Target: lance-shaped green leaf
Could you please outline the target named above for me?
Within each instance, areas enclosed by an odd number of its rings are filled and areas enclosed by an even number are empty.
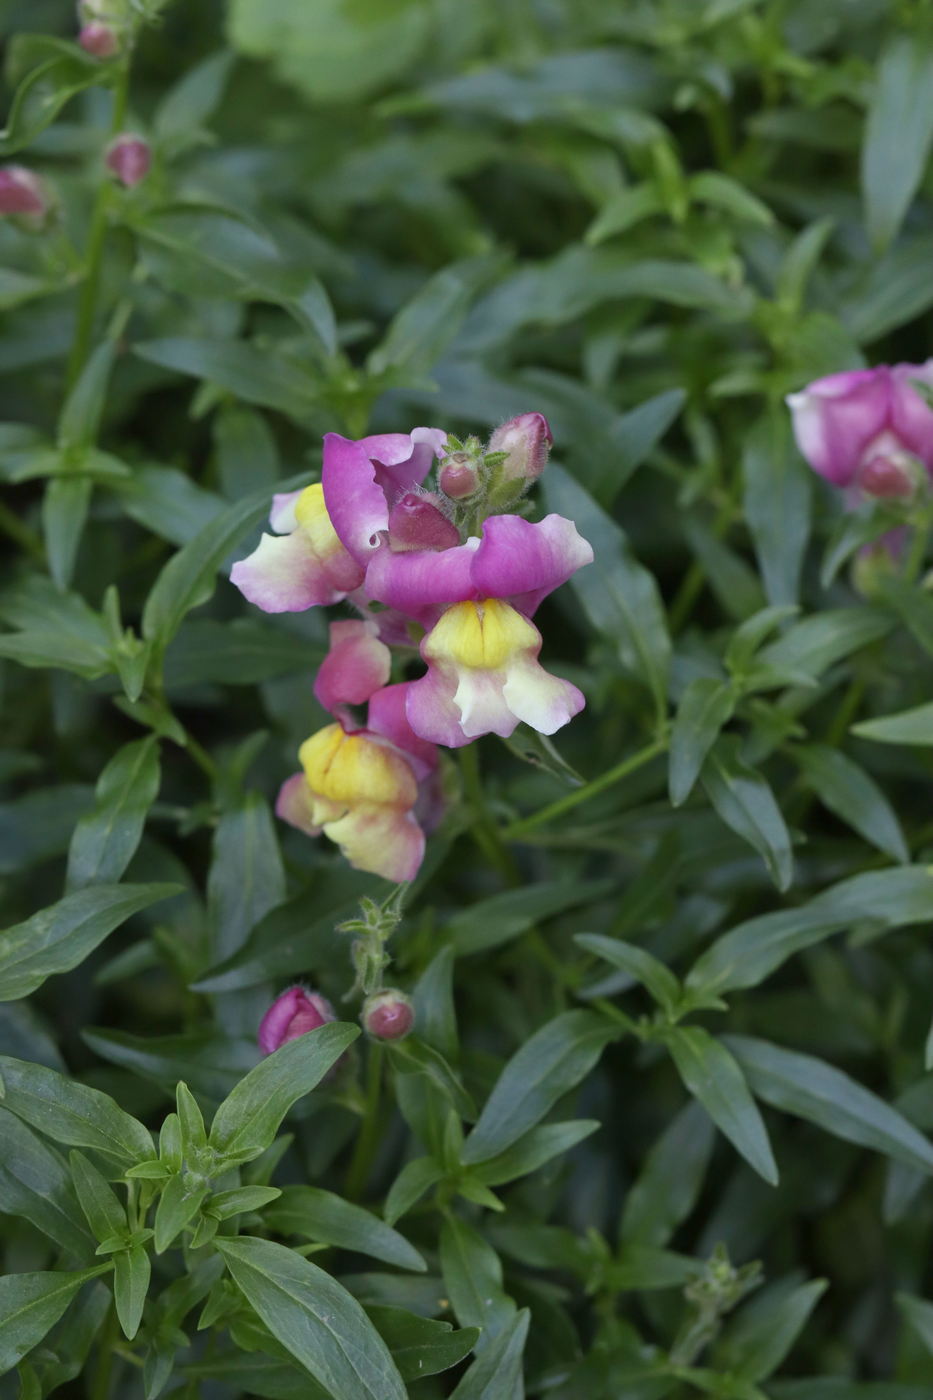
[[[447,922],[445,932],[458,955],[477,953],[499,946],[521,935],[541,920],[557,915],[588,901],[602,898],[613,886],[607,880],[581,881],[548,881],[530,884],[518,889],[507,890],[478,901],[459,911]]]
[[[658,959],[648,951],[622,940],[595,934],[578,934],[574,940],[591,953],[625,972],[634,980],[643,984],[662,1008],[669,1013],[673,1013],[681,999],[681,987],[678,978]]]
[[[452,1394],[451,1400],[510,1400],[521,1393],[524,1348],[531,1316],[527,1309],[522,1309],[473,1363]]]
[[[143,1245],[135,1244],[114,1254],[114,1299],[118,1320],[127,1339],[132,1341],[138,1332],[148,1291],[151,1273],[151,1264],[148,1252]]]
[[[384,1215],[388,1224],[392,1225],[412,1207],[431,1187],[444,1178],[446,1169],[431,1157],[421,1156],[406,1163],[393,1183],[386,1198],[384,1209]]]
[[[70,846],[66,883],[69,890],[77,890],[91,884],[119,882],[138,846],[148,812],[158,792],[160,777],[158,737],[151,736],[125,745],[105,767],[96,786],[94,807],[81,820],[75,829]]]
[[[480,1334],[477,1327],[454,1329],[450,1323],[423,1318],[399,1308],[371,1304],[365,1311],[390,1349],[403,1380],[412,1381],[447,1370],[464,1359],[473,1348]]]
[[[125,1212],[107,1181],[97,1169],[81,1152],[73,1150],[69,1159],[74,1186],[83,1212],[96,1240],[102,1242],[127,1231],[127,1220]]]
[[[909,859],[909,853],[897,815],[881,788],[866,771],[840,751],[825,745],[814,744],[792,749],[792,755],[800,767],[808,784],[826,807],[884,853],[903,863]]]
[[[874,1150],[927,1173],[933,1172],[933,1146],[902,1114],[836,1068],[815,1057],[797,1053],[755,1038],[730,1035],[728,1042],[739,1061],[751,1086],[757,1095],[775,1107],[813,1122],[822,1129],[843,1139]]]
[[[211,1128],[210,1145],[226,1158],[247,1161],[257,1156],[271,1144],[282,1121],[292,1104],[315,1088],[324,1076],[361,1032],[359,1027],[332,1022],[286,1043],[249,1072],[218,1108]]]
[[[277,1233],[285,1235],[299,1235],[311,1240],[366,1254],[400,1268],[425,1271],[427,1266],[422,1256],[403,1236],[362,1207],[346,1201],[332,1192],[309,1186],[289,1186],[284,1189],[276,1203],[266,1210],[264,1217],[266,1224]]]
[[[443,1224],[440,1239],[440,1258],[445,1290],[460,1326],[478,1326],[481,1330],[480,1348],[485,1349],[493,1338],[509,1324],[515,1315],[516,1305],[504,1290],[502,1265],[497,1253],[478,1230],[457,1216],[450,1215]]]
[[[0,1001],[11,1001],[30,995],[50,976],[68,971],[78,965],[115,929],[140,910],[177,892],[180,887],[166,884],[124,885],[105,885],[101,884],[70,894],[56,904],[40,911],[24,922],[0,933]]]
[[[898,713],[861,722],[853,727],[852,732],[858,737],[883,743],[913,745],[926,747],[933,746],[933,701]]]
[[[664,1037],[686,1088],[703,1106],[711,1118],[753,1168],[771,1185],[777,1184],[778,1173],[765,1126],[739,1065],[726,1047],[701,1027],[672,1027]]]
[[[750,767],[739,757],[737,741],[721,738],[713,748],[703,767],[702,782],[710,801],[723,822],[758,851],[779,890],[786,890],[792,881],[793,861],[790,838],[785,821],[770,786],[762,775]]]
[[[773,605],[796,604],[799,587],[799,578],[810,529],[811,486],[810,475],[794,449],[786,412],[761,419],[747,436],[742,464],[744,480],[744,512],[753,538],[768,601]]]
[[[110,1270],[110,1263],[75,1272],[42,1272],[11,1274],[0,1277],[0,1375],[8,1372],[39,1342],[59,1319],[84,1283]]]
[[[387,1346],[365,1314],[360,1304],[325,1271],[280,1244],[249,1237],[234,1239],[217,1238],[216,1244],[233,1278],[252,1308],[281,1345],[337,1400],[406,1400],[406,1389]]]
[[[477,1165],[472,1173],[488,1186],[499,1185],[533,1172],[557,1156],[564,1156],[574,1147],[601,1127],[599,1120],[583,1120],[542,1124],[528,1132],[517,1142],[500,1154]]]
[[[541,1120],[558,1100],[584,1078],[599,1058],[606,1045],[620,1035],[619,1028],[594,1012],[578,1010],[563,1013],[537,1031],[507,1063],[464,1146],[462,1157],[464,1164],[483,1162],[501,1154]]]
[[[794,1344],[828,1285],[826,1280],[817,1279],[790,1289],[766,1290],[752,1301],[739,1315],[721,1346],[717,1348],[717,1361],[727,1370],[745,1381],[754,1383],[766,1379],[774,1373]]]
[[[713,1122],[698,1101],[693,1100],[680,1111],[647,1153],[639,1175],[626,1194],[620,1229],[620,1237],[627,1242],[661,1246],[667,1244],[676,1227],[686,1219],[696,1204],[703,1185],[715,1139]]]
[[[65,1250],[78,1258],[85,1258],[93,1251],[93,1244],[75,1195],[70,1175],[64,1162],[57,1152],[43,1141],[26,1123],[4,1108],[0,1108],[0,1140],[4,1144],[0,1162],[0,1212],[27,1220]]]
[[[687,977],[687,986],[711,994],[755,986],[795,953],[857,923],[875,924],[882,930],[933,919],[933,868],[917,865],[899,869],[865,873],[840,882],[806,904],[794,909],[777,911],[745,921],[720,937],[699,959]]]
[[[0,1056],[0,1100],[3,1106],[60,1144],[94,1150],[126,1166],[153,1156],[152,1136],[144,1126],[124,1111],[107,1095],[38,1064]]]
[[[708,753],[723,727],[732,718],[735,700],[730,684],[710,677],[698,677],[689,683],[680,701],[671,732],[669,764],[669,791],[672,804],[677,807],[688,797],[700,773]]]
[[[893,33],[875,63],[875,85],[870,104],[862,154],[861,176],[868,232],[876,249],[884,248],[896,235],[922,178],[933,139],[933,48],[928,35],[918,29],[912,33]]]

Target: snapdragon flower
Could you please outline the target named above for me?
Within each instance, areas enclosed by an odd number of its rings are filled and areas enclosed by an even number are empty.
[[[274,495],[269,520],[275,535],[263,534],[256,550],[244,560],[236,562],[231,571],[231,580],[249,601],[269,613],[304,611],[311,606],[340,602],[363,583],[364,570],[347,551],[337,534],[329,517],[321,484],[315,483],[302,490]]]

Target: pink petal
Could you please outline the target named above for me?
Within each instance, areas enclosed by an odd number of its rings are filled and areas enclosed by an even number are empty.
[[[275,806],[275,812],[278,817],[297,829],[312,837],[320,835],[321,827],[314,822],[312,816],[313,795],[303,772],[299,772],[287,779],[280,789]]]
[[[270,613],[303,611],[314,605],[326,605],[341,601],[354,585],[349,574],[358,567],[344,556],[321,563],[302,530],[292,534],[282,536],[262,535],[259,546],[248,558],[235,563],[230,574],[231,581],[251,603]]]
[[[294,507],[299,498],[303,493],[301,489],[293,492],[283,493],[277,493],[273,495],[273,504],[269,519],[270,526],[277,534],[288,534],[298,528],[298,522]]]
[[[437,666],[431,665],[425,676],[407,686],[406,708],[407,718],[414,733],[424,740],[451,748],[461,747],[470,742],[470,737],[464,733],[460,723],[460,712],[454,701],[457,685],[456,677],[441,672]]]
[[[304,993],[302,987],[296,986],[286,990],[274,1002],[262,1019],[258,1032],[258,1041],[260,1049],[267,1055],[273,1053],[284,1041],[289,1024],[302,1003]]]
[[[900,364],[893,367],[892,423],[893,431],[906,449],[920,459],[929,470],[933,470],[933,411],[910,381],[917,380],[933,388],[933,359],[922,365]]]
[[[372,598],[429,626],[436,620],[440,610],[452,603],[478,597],[472,578],[472,567],[481,542],[472,537],[465,544],[439,552],[394,553],[387,548],[380,549],[373,556],[367,569],[366,588]]]
[[[322,475],[325,501],[333,525],[347,549],[363,564],[380,542],[380,532],[387,530],[390,507],[400,495],[421,483],[437,456],[442,455],[446,435],[439,430],[421,428],[410,434],[385,434],[352,441],[334,433],[325,434]]]
[[[411,683],[402,683],[383,687],[370,696],[367,725],[369,731],[387,739],[408,756],[419,783],[437,767],[438,757],[435,746],[417,735],[412,728],[407,715],[407,698]]]
[[[378,638],[378,625],[374,622],[359,620],[347,620],[330,623],[330,649],[319,669],[314,684],[314,694],[323,707],[332,712],[339,705],[365,703],[373,693],[388,682],[391,672],[391,652]]]
[[[791,411],[795,437],[800,451],[814,470],[836,485],[847,486],[853,479],[864,450],[887,424],[893,399],[893,388],[890,371],[886,365],[875,369],[845,372],[816,381],[800,393],[789,395],[786,401]]]
[[[493,516],[485,521],[483,539],[472,566],[472,575],[476,597],[491,597],[507,599],[527,615],[532,615],[544,597],[561,585],[577,570],[593,561],[593,548],[580,535],[572,522],[557,514],[552,514],[536,524],[514,515]]]

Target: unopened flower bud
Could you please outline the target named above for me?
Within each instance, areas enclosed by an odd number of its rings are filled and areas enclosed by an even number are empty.
[[[408,997],[398,989],[386,989],[366,999],[363,1008],[361,1018],[366,1033],[375,1039],[385,1041],[397,1041],[408,1035],[414,1023],[414,1009]]]
[[[285,1043],[317,1029],[323,1025],[336,1019],[336,1015],[329,1001],[318,993],[310,992],[303,987],[296,985],[281,993],[263,1017],[258,1033],[259,1048],[267,1055],[272,1053]]]
[[[878,596],[879,590],[888,579],[900,575],[909,540],[909,530],[905,527],[899,527],[887,532],[878,539],[860,548],[851,566],[850,577],[853,588],[864,598],[871,599]]]
[[[539,412],[529,412],[512,418],[495,430],[490,439],[487,448],[488,453],[504,452],[508,454],[497,470],[497,477],[502,482],[514,480],[534,481],[540,476],[546,464],[553,439],[547,419]]]
[[[428,497],[410,491],[403,496],[390,512],[388,524],[389,545],[393,552],[426,551],[441,551],[460,544],[460,537],[456,527]]]
[[[912,463],[902,452],[894,455],[874,455],[857,473],[857,483],[862,492],[869,496],[882,499],[905,499],[914,495],[922,477],[926,476],[925,470],[911,470]]]
[[[112,57],[118,53],[121,46],[119,34],[107,24],[95,20],[82,26],[78,36],[78,43],[86,52],[97,58],[104,59]]]
[[[151,150],[148,142],[138,135],[130,133],[121,133],[108,147],[105,157],[105,165],[119,180],[126,187],[133,187],[142,181],[148,173],[151,165]]]
[[[452,500],[463,500],[473,495],[478,489],[480,482],[479,475],[471,461],[469,454],[464,452],[452,454],[441,467],[439,478],[440,489]]]
[[[33,172],[19,165],[0,166],[0,216],[25,216],[31,221],[40,221],[52,205],[46,186]]]

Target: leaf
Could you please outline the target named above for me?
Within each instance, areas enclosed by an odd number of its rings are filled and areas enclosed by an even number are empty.
[[[114,1254],[114,1300],[118,1319],[124,1334],[128,1340],[133,1340],[138,1332],[148,1291],[151,1272],[151,1264],[146,1248],[138,1244]]]
[[[406,1400],[406,1390],[390,1352],[355,1299],[324,1271],[280,1244],[245,1236],[235,1240],[218,1237],[215,1243],[238,1287],[265,1325],[296,1360],[331,1394],[334,1400]]]
[[[675,1229],[690,1215],[700,1194],[714,1145],[715,1131],[710,1117],[697,1101],[693,1100],[681,1110],[647,1153],[639,1175],[626,1194],[619,1235],[624,1242],[660,1246],[667,1244]]]
[[[763,648],[758,657],[760,664],[797,671],[808,671],[816,680],[839,661],[888,634],[893,628],[892,620],[883,610],[864,606],[831,610],[795,623],[776,641]]]
[[[159,1255],[170,1247],[198,1213],[208,1196],[210,1188],[208,1184],[191,1173],[183,1170],[170,1177],[160,1194],[154,1220],[153,1248]]]
[[[121,878],[137,848],[141,838],[147,814],[158,793],[160,774],[158,737],[151,735],[122,747],[103,771],[96,786],[94,807],[77,823],[70,846],[66,885],[70,892],[92,884],[117,882]]]
[[[234,61],[234,55],[225,49],[205,59],[184,74],[163,98],[156,112],[153,125],[155,136],[160,146],[169,146],[175,149],[187,147],[197,138],[198,130],[210,117],[222,98]]]
[[[133,352],[142,359],[170,370],[212,383],[245,402],[277,410],[298,420],[304,420],[315,403],[315,396],[308,377],[280,356],[267,349],[262,350],[244,341],[174,337],[142,342],[133,345]]]
[[[115,341],[107,340],[98,345],[88,359],[64,403],[58,423],[58,445],[66,455],[92,447],[97,438],[117,349]]]
[[[758,851],[762,857],[775,884],[782,892],[790,886],[793,876],[793,858],[789,834],[782,814],[769,785],[761,774],[747,766],[739,757],[738,741],[721,738],[717,741],[704,764],[702,780],[707,796],[723,822]]]
[[[591,953],[627,973],[635,980],[643,984],[658,1004],[668,1013],[673,1013],[681,1000],[682,994],[679,980],[662,962],[646,950],[619,939],[593,934],[577,934],[574,940]]]
[[[826,1280],[818,1279],[778,1293],[776,1298],[769,1289],[758,1296],[740,1315],[717,1354],[721,1351],[723,1365],[742,1379],[751,1382],[764,1381],[776,1371],[794,1344],[828,1285]]]
[[[471,1120],[475,1117],[475,1109],[471,1098],[464,1088],[458,1076],[440,1053],[413,1034],[403,1040],[388,1046],[388,1053],[397,1074],[409,1076],[422,1076],[446,1098],[461,1117]]]
[[[0,1212],[26,1220],[76,1258],[86,1258],[93,1248],[92,1241],[76,1199],[69,1172],[58,1153],[49,1146],[25,1123],[5,1108],[0,1107],[0,1137],[3,1143],[3,1153],[0,1159]]]
[[[895,1296],[895,1302],[913,1331],[931,1355],[933,1355],[933,1303],[903,1292],[898,1292]]]
[[[415,1380],[444,1371],[457,1364],[472,1350],[480,1334],[478,1328],[470,1327],[454,1330],[450,1324],[417,1316],[400,1308],[377,1306],[366,1307],[367,1314],[390,1349],[403,1380]]]
[[[514,1396],[522,1394],[523,1355],[530,1319],[530,1312],[523,1308],[473,1363],[451,1395],[451,1400],[511,1400]]]
[[[541,1120],[553,1105],[588,1074],[608,1043],[619,1036],[619,1028],[594,1012],[578,1010],[561,1014],[542,1027],[524,1043],[504,1068],[464,1146],[462,1160],[465,1165],[484,1162],[501,1154]]]
[[[311,1092],[360,1033],[359,1027],[338,1023],[330,1023],[284,1044],[247,1074],[220,1105],[214,1118],[210,1135],[210,1146],[229,1160],[247,1161],[256,1157],[271,1144],[286,1113],[298,1099]]]
[[[76,1272],[44,1272],[8,1274],[0,1278],[0,1375],[10,1371],[46,1334],[62,1315],[84,1283],[111,1269],[109,1263]]]
[[[449,343],[456,335],[471,303],[483,284],[489,280],[501,264],[499,256],[482,255],[452,264],[431,276],[411,300],[396,314],[379,346],[371,352],[367,364],[368,372],[375,376],[391,376],[394,382],[400,376],[416,379],[431,370]]]
[[[49,49],[50,54],[22,79],[15,93],[5,129],[0,134],[0,155],[8,156],[31,144],[55,119],[59,112],[75,95],[100,82],[101,75],[99,63],[86,54],[75,44],[61,44],[59,51]],[[22,45],[35,36],[18,35],[12,43]],[[14,47],[11,63],[21,62]]]
[[[857,737],[883,743],[933,746],[933,703],[927,703],[898,713],[862,722],[853,726],[851,732]]]
[[[748,435],[743,460],[745,518],[752,535],[768,602],[773,605],[795,604],[798,600],[800,573],[809,535],[811,494],[809,475],[793,447],[787,414],[763,418]]]
[[[573,520],[584,538],[593,546],[596,561],[576,574],[569,582],[592,626],[616,649],[623,665],[640,677],[650,691],[660,714],[666,711],[670,648],[664,609],[654,577],[635,560],[624,534],[578,483],[557,467],[552,465],[542,483],[548,508]]]
[[[393,1183],[387,1195],[384,1207],[384,1217],[389,1225],[394,1225],[431,1187],[444,1178],[445,1169],[431,1157],[423,1156],[414,1159],[405,1165]]]
[[[542,734],[521,723],[512,735],[501,739],[505,747],[518,758],[554,778],[566,787],[575,788],[581,786],[585,780],[562,757],[548,736]]]
[[[874,1150],[927,1173],[933,1172],[933,1147],[923,1135],[896,1110],[831,1065],[814,1057],[793,1052],[761,1040],[742,1036],[729,1036],[728,1042],[738,1058],[754,1091],[773,1106],[812,1122],[822,1129],[843,1139]]]
[[[96,1240],[101,1243],[113,1236],[119,1236],[127,1231],[127,1217],[116,1196],[104,1177],[90,1161],[79,1151],[73,1150],[69,1158],[72,1178],[83,1213]]]
[[[689,795],[700,773],[707,755],[723,727],[732,717],[735,701],[731,686],[726,682],[706,677],[698,677],[689,683],[680,701],[671,732],[669,766],[669,791],[673,806],[680,806]]]
[[[881,250],[894,239],[922,179],[933,140],[933,47],[924,32],[892,33],[876,61],[874,89],[869,107],[862,151],[861,176],[867,229],[875,250]]]
[[[0,1055],[0,1100],[3,1106],[60,1144],[94,1150],[126,1167],[152,1156],[153,1146],[150,1133],[142,1124],[125,1112],[107,1095],[40,1065]]]
[[[573,883],[543,882],[504,892],[470,904],[446,923],[446,934],[458,956],[484,952],[514,939],[542,920],[563,913],[577,905],[603,897],[611,887],[609,881],[574,882]]]
[[[11,626],[21,630],[0,636],[0,656],[10,657],[22,665],[43,668],[54,667],[68,670],[92,680],[114,669],[110,658],[110,637],[102,617],[96,613],[77,594],[61,592],[48,578],[33,576],[25,583],[0,595],[0,616]]]
[[[0,933],[0,1001],[10,1001],[29,995],[49,977],[75,968],[116,928],[137,912],[177,892],[180,887],[166,884],[120,885],[100,884],[68,895],[56,904],[35,914],[28,920]]]
[[[355,1205],[328,1191],[308,1186],[291,1186],[285,1188],[277,1202],[265,1212],[264,1221],[278,1234],[300,1235],[314,1241],[369,1255],[399,1268],[425,1272],[427,1266],[421,1255],[403,1236],[362,1207]]]
[[[739,1065],[725,1046],[700,1027],[678,1027],[666,1031],[665,1040],[686,1088],[703,1106],[711,1118],[758,1174],[771,1185],[777,1185],[778,1173],[765,1126]]]
[[[473,1226],[453,1215],[449,1215],[442,1225],[440,1237],[440,1259],[445,1289],[457,1321],[462,1326],[478,1326],[481,1330],[480,1347],[485,1350],[496,1335],[509,1325],[516,1312],[515,1302],[504,1292],[501,1261],[492,1246]]]
[[[831,887],[805,905],[760,916],[742,923],[720,937],[699,959],[686,979],[687,985],[710,995],[756,986],[793,954],[859,922],[874,923],[884,929],[933,920],[933,868],[917,865],[894,870],[860,874]]]
[[[806,779],[823,804],[880,850],[902,863],[909,861],[909,852],[896,813],[878,784],[860,767],[840,751],[824,745],[813,744],[791,750],[792,756],[801,768]]]
[[[163,567],[146,601],[142,618],[142,636],[158,640],[163,647],[173,637],[186,614],[193,608],[207,601],[213,593],[216,573],[225,558],[246,532],[257,524],[269,512],[269,494],[264,488],[221,513],[211,521]],[[292,484],[285,482],[283,489]]]
[[[92,489],[91,480],[82,476],[61,474],[55,476],[48,482],[43,499],[42,520],[49,571],[57,587],[63,592],[69,587],[74,570],[77,554],[87,515]]]
[[[563,1157],[579,1143],[602,1127],[598,1120],[575,1120],[561,1123],[547,1123],[531,1129],[517,1142],[500,1154],[481,1163],[474,1170],[474,1174],[488,1186],[500,1185],[537,1170],[555,1157]]]

